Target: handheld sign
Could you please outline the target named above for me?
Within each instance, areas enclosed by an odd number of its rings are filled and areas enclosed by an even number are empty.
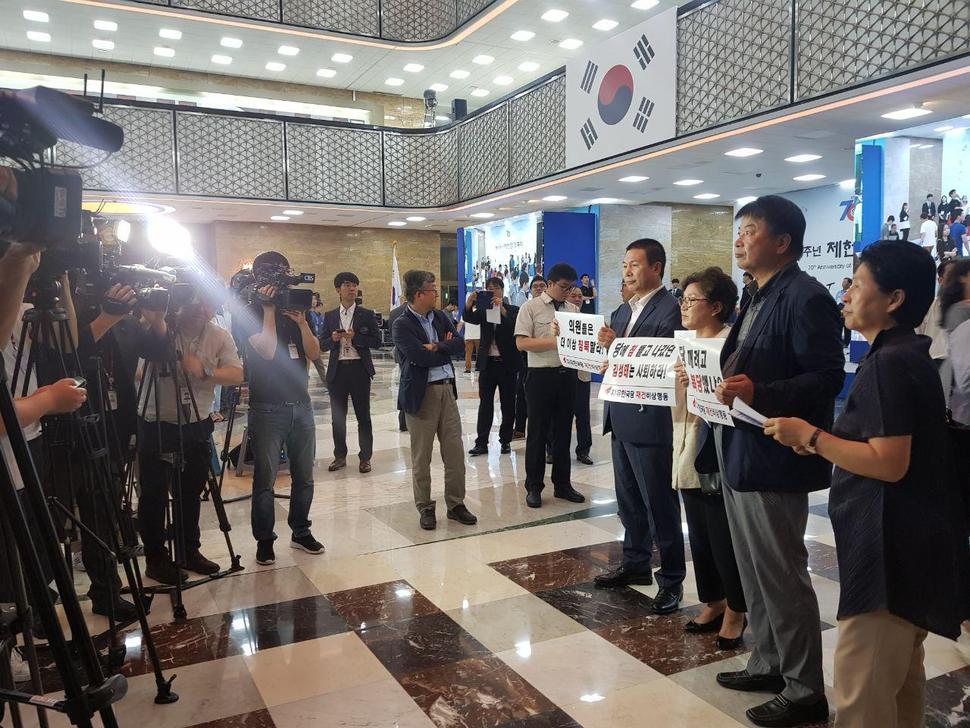
[[[723,379],[720,364],[720,353],[725,339],[706,339],[690,338],[678,336],[680,348],[680,357],[688,377],[688,382],[686,394],[688,411],[712,424],[719,424],[733,427],[734,423],[729,407],[720,403],[713,392]]]
[[[599,371],[607,356],[607,350],[597,342],[598,331],[604,326],[604,317],[600,315],[565,312],[560,311],[555,314],[559,327],[559,335],[557,339],[557,351],[564,367],[595,373]]]
[[[648,337],[616,338],[609,350],[608,365],[599,393],[599,398],[607,401],[629,404],[674,407],[676,400],[675,375],[674,367],[679,351],[678,342],[670,338]]]

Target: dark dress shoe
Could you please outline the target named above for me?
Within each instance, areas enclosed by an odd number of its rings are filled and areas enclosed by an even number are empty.
[[[187,575],[166,557],[156,559],[152,558],[146,558],[146,564],[145,575],[150,578],[160,583],[170,585],[176,585],[177,582],[184,582]]]
[[[743,642],[743,635],[748,623],[746,617],[744,619],[741,633],[736,638],[731,638],[718,635],[715,640],[715,644],[718,650],[725,651],[735,650],[739,648]]]
[[[501,454],[507,454],[511,453],[511,447],[509,443],[504,443],[502,444],[501,445]]]
[[[523,431],[515,430],[512,434],[512,440],[521,440],[526,438],[526,433]]]
[[[109,611],[113,611],[114,620],[118,622],[130,622],[137,619],[137,612],[135,606],[130,602],[118,596],[111,602],[107,599],[96,599],[92,598],[92,613],[103,616],[109,616]]]
[[[361,460],[359,464],[359,472],[363,474],[370,473],[372,469],[372,466],[369,460]]]
[[[420,516],[420,527],[425,530],[436,530],[436,519],[434,507],[422,509]]]
[[[645,572],[630,570],[628,567],[620,565],[618,568],[595,577],[594,582],[595,586],[601,588],[610,588],[619,587],[636,584],[639,585],[653,585],[653,579],[652,574],[649,570]]]
[[[723,620],[723,613],[712,620],[707,622],[698,622],[692,619],[685,624],[684,631],[688,633],[696,634],[716,632],[720,630]]]
[[[678,584],[677,586],[669,587],[661,587],[653,601],[653,612],[659,615],[668,614],[678,610],[683,596],[683,586]]]
[[[526,503],[528,507],[533,508],[537,508],[541,507],[542,503],[541,499],[541,495],[539,491],[529,491],[527,494]]]
[[[333,472],[342,469],[346,466],[346,458],[337,458],[333,461],[332,461],[328,467],[328,471]]]
[[[780,693],[785,687],[785,679],[780,675],[757,675],[751,674],[746,670],[718,673],[716,677],[717,683],[724,688],[746,692],[759,692]]]
[[[468,454],[474,456],[486,454],[488,453],[488,448],[483,445],[476,445],[468,451]]]
[[[794,703],[780,694],[769,701],[761,705],[748,709],[746,715],[750,721],[756,725],[772,728],[786,728],[827,721],[829,714],[829,706],[825,697],[811,704]]]
[[[184,565],[187,570],[204,575],[211,575],[219,572],[220,568],[218,564],[204,557],[200,552],[196,550],[187,554]]]
[[[590,458],[588,454],[581,454],[576,456],[576,460],[580,463],[587,465],[593,465],[594,463],[592,459]]]
[[[554,497],[562,499],[575,503],[582,503],[586,501],[585,497],[571,486],[567,486],[562,488],[554,490]]]
[[[447,518],[454,520],[465,525],[473,525],[477,524],[477,517],[470,512],[464,504],[461,504],[447,511]]]

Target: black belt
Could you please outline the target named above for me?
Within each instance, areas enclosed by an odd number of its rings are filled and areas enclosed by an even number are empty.
[[[446,378],[448,379],[437,380],[432,382],[428,382],[428,386],[443,385],[448,384],[453,385],[455,380],[452,378]]]

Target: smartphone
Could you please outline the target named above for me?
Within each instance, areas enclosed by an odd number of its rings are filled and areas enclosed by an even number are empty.
[[[77,377],[73,378],[76,388],[86,388],[86,379]]]
[[[480,309],[486,309],[491,307],[494,298],[492,292],[486,290],[477,292],[477,307]]]

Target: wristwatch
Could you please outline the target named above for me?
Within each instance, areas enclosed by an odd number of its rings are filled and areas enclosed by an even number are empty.
[[[818,454],[816,448],[819,437],[823,431],[821,428],[816,428],[811,437],[808,443],[805,447],[805,449],[814,454]]]

